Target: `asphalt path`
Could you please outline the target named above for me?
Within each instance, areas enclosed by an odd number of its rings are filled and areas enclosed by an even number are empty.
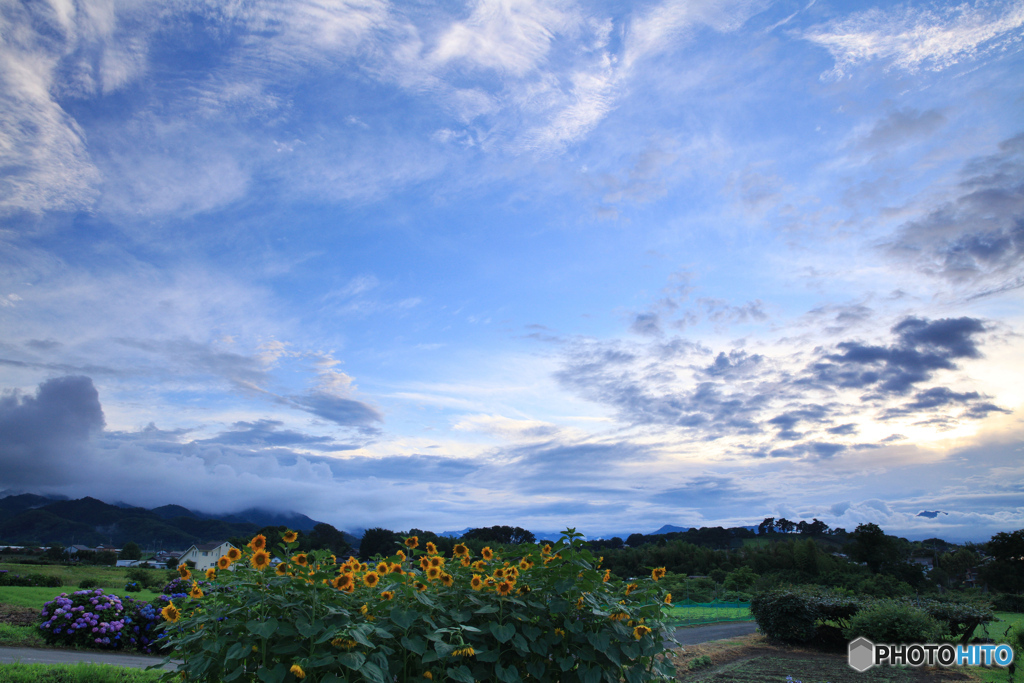
[[[163,658],[150,656],[122,654],[81,650],[70,650],[39,648],[28,648],[0,647],[0,663],[51,664],[71,664],[82,662],[105,664],[143,669],[161,662]],[[162,667],[172,671],[176,666],[172,663]]]
[[[702,626],[682,628],[675,630],[674,635],[675,639],[682,645],[695,645],[707,642],[745,635],[753,633],[757,630],[757,622],[749,621],[742,622],[730,622],[711,624]]]
[[[79,662],[87,662],[129,667],[143,669],[161,662],[162,658],[158,657],[78,650],[0,647],[0,663],[12,663],[71,664]],[[677,629],[673,634],[680,645],[692,645],[754,633],[757,627],[755,622],[728,622],[701,626]],[[171,663],[162,667],[169,670],[175,669],[175,664]]]

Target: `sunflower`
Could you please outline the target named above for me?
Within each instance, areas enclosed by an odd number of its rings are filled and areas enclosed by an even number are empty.
[[[557,635],[563,638],[565,637],[566,633],[563,629],[559,628],[557,628],[553,630]]]
[[[474,649],[470,646],[463,646],[452,651],[452,656],[463,657],[472,657],[476,654]]]
[[[505,570],[502,568],[497,568],[493,573],[494,578],[499,579],[504,579],[505,575]]]
[[[404,562],[407,558],[407,557],[404,551],[400,550],[398,550],[395,554],[399,559],[400,562]]]
[[[418,590],[422,592],[426,590],[427,589],[427,585],[421,582],[417,581],[415,582],[414,583],[414,587]]]
[[[365,563],[359,563],[358,568],[359,572],[366,572],[368,569],[368,565]]]
[[[254,552],[250,560],[253,567],[258,570],[266,569],[269,566],[271,558],[269,554],[264,550],[261,550]]]
[[[298,532],[289,530],[282,535],[282,540],[286,543],[295,543],[298,537]]]
[[[301,666],[297,664],[293,664],[290,668],[290,672],[295,675],[296,678],[303,679],[307,676]]]
[[[482,572],[486,570],[486,563],[482,560],[478,560],[472,563],[472,569],[476,572]]]
[[[287,574],[289,569],[288,564],[284,562],[280,562],[275,569],[275,573],[279,576],[283,576]]]
[[[433,556],[429,558],[429,566],[436,567],[440,568],[444,566],[445,562],[443,558],[438,556]]]
[[[547,555],[551,554],[552,550],[552,546],[549,544],[545,544],[542,548],[541,550],[542,554]]]
[[[611,571],[610,569],[606,569],[603,576],[602,580],[606,583],[610,581],[611,577]]]
[[[253,551],[257,551],[264,550],[266,546],[266,537],[261,534],[257,534],[250,542],[248,545]]]
[[[217,567],[222,570],[228,569],[232,563],[230,559],[226,556],[223,556],[218,559],[217,563]]]
[[[583,595],[581,595],[578,599],[576,603],[576,609],[581,610],[583,609],[584,605],[584,601],[585,599]]]
[[[330,641],[332,645],[341,649],[347,650],[351,650],[357,647],[358,643],[354,639],[348,638],[335,638]]]
[[[613,621],[624,621],[629,619],[629,614],[624,611],[617,611],[608,616],[608,618]]]
[[[512,591],[514,586],[513,582],[507,581],[503,581],[497,584],[496,591],[500,596],[508,596]]]
[[[484,586],[484,580],[482,576],[478,574],[474,574],[471,579],[471,585],[472,589],[477,591],[481,590]]]
[[[414,549],[418,547],[419,543],[417,536],[409,536],[404,541],[404,545],[410,549]]]
[[[446,573],[442,573],[441,578],[441,582],[447,587],[451,587],[454,582],[454,577],[450,574]]]
[[[631,583],[626,586],[625,593],[626,596],[630,595],[631,593],[632,592],[638,589],[638,584],[634,583]]]
[[[176,623],[181,617],[181,611],[171,602],[160,611],[164,619],[172,623]]]
[[[383,600],[389,601],[393,599],[395,595],[393,591],[383,591],[380,595],[380,599]]]
[[[464,555],[460,557],[460,562],[461,566],[466,567],[470,567],[472,563],[469,557]]]
[[[652,631],[650,627],[641,624],[634,627],[633,631],[633,635],[635,639],[640,640],[646,635],[650,634]]]
[[[665,567],[660,567],[652,570],[651,576],[654,581],[658,581],[663,578],[667,573]]]
[[[517,594],[522,595],[526,595],[530,593],[532,589],[526,583],[517,590]]]
[[[491,561],[493,558],[493,552],[490,547],[484,547],[481,551],[482,558],[486,561]]]
[[[292,561],[296,564],[305,567],[309,566],[309,561],[308,556],[304,553],[300,553],[292,557]]]
[[[672,603],[672,595],[671,593],[667,593],[664,598],[664,604],[669,605],[673,604]]]
[[[177,571],[178,571],[181,579],[186,580],[191,580],[192,576],[190,571],[188,565],[183,563],[177,567]]]
[[[205,576],[208,581],[215,580],[216,576],[216,569],[210,566],[205,572]]]
[[[189,596],[194,599],[199,599],[205,596],[197,581],[193,581]]]
[[[331,585],[338,590],[346,592],[353,592],[355,585],[352,574],[347,573],[343,573],[334,578],[331,582]]]
[[[368,605],[364,604],[360,607],[360,610],[361,614],[366,615],[369,613],[369,609]]]
[[[238,548],[232,547],[228,551],[226,556],[231,563],[238,561],[242,556],[241,552]]]
[[[461,543],[456,543],[453,548],[453,554],[456,556],[469,556],[469,549],[465,544]]]
[[[426,571],[426,576],[428,580],[433,581],[439,578],[442,574],[442,570],[438,567],[429,567]]]
[[[519,569],[523,571],[527,571],[533,567],[533,562],[525,558],[519,561]]]
[[[513,580],[517,579],[519,575],[519,571],[517,567],[513,566],[505,568],[505,576]]]
[[[425,546],[426,551],[428,555],[434,555],[438,554],[436,546],[433,542],[428,541]]]
[[[381,561],[376,565],[376,569],[377,573],[382,574],[386,574],[390,572],[390,568],[387,562]]]
[[[433,676],[431,672],[429,671],[425,671],[422,675],[422,677],[429,680],[433,680]]]
[[[362,578],[364,584],[368,587],[373,588],[379,583],[380,579],[380,575],[375,571],[371,571],[366,573]]]
[[[401,564],[397,563],[388,563],[388,573],[392,573],[401,575],[405,572],[403,572]]]

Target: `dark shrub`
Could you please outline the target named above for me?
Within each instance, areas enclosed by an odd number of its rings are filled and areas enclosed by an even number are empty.
[[[36,573],[21,575],[4,570],[0,572],[0,586],[39,587],[59,587],[63,585],[62,579],[58,576],[52,576]]]
[[[79,583],[79,589],[89,589],[98,587],[98,582],[94,579],[85,578],[87,579],[82,579]]]
[[[124,589],[125,592],[141,592],[142,588],[137,582],[130,582],[125,584]]]
[[[844,634],[849,641],[862,636],[876,643],[926,643],[935,642],[942,635],[944,630],[941,624],[924,610],[908,603],[891,600],[884,600],[864,608],[851,618]]]
[[[791,588],[771,591],[757,595],[752,599],[750,609],[761,631],[770,639],[788,643],[806,643],[815,639],[818,627],[826,620],[842,624],[857,612],[858,604],[857,599],[818,589]]]
[[[1001,594],[993,599],[993,605],[996,610],[1010,612],[1015,612],[1020,613],[1024,612],[1024,595],[1006,594]]]
[[[942,600],[917,600],[919,607],[945,626],[948,633],[954,638],[959,638],[961,643],[966,644],[978,625],[990,622],[994,619],[994,615],[988,602],[977,602]]]

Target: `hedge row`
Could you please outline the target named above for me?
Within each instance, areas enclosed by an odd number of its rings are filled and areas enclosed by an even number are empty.
[[[12,573],[7,570],[0,570],[0,586],[37,587],[59,587],[63,585],[62,577],[33,573],[23,575]]]
[[[995,616],[989,606],[970,603],[923,599],[878,600],[872,598],[852,597],[815,587],[779,589],[756,595],[751,603],[751,612],[762,632],[771,639],[792,644],[835,641],[838,631],[846,639],[864,636],[877,642],[934,642],[937,638],[946,637],[966,643],[978,625],[992,621]]]

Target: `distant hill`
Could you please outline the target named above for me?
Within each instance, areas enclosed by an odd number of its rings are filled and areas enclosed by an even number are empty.
[[[670,533],[683,532],[688,532],[692,527],[680,527],[667,524],[657,530],[648,535],[657,535]]]
[[[103,543],[119,546],[132,540],[144,548],[186,549],[189,545],[254,534],[262,527],[284,525],[300,531],[310,531],[319,522],[296,512],[279,512],[254,508],[230,515],[210,515],[196,512],[177,505],[167,505],[151,510],[143,508],[114,505],[89,497],[76,500],[54,500],[32,494],[19,494],[0,499],[0,544],[23,545],[79,544],[93,546]]]

